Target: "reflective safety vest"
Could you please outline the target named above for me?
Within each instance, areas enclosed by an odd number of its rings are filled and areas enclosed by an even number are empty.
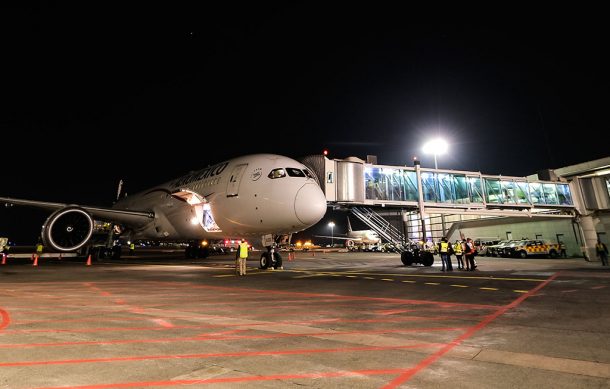
[[[442,242],[440,243],[441,249],[440,247],[440,252],[445,253],[449,252],[448,251],[449,244],[448,243],[448,242]]]
[[[462,247],[461,243],[456,243],[454,246],[454,248],[455,254],[460,255],[462,254]]]
[[[248,256],[248,244],[244,242],[243,242],[239,244],[239,257],[242,258],[247,258]]]
[[[130,245],[130,250],[135,250],[135,245],[136,244],[132,243]]]
[[[42,244],[38,244],[36,247],[36,251],[37,253],[41,253],[43,250],[43,246]]]
[[[601,253],[602,252],[606,252],[606,251],[603,244],[599,243],[597,245],[596,243],[596,248],[597,252]]]

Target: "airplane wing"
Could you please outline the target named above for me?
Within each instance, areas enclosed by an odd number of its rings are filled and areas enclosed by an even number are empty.
[[[55,211],[69,207],[73,207],[83,209],[87,211],[93,217],[107,221],[122,223],[130,225],[141,225],[150,221],[154,216],[154,212],[144,211],[130,211],[94,206],[87,206],[72,204],[39,201],[4,197],[0,197],[0,202],[10,206],[14,205],[34,207],[51,211]]]

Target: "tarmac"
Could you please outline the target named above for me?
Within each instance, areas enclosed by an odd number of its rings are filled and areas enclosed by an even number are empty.
[[[258,270],[258,252],[251,255],[246,276],[236,276],[234,254],[194,260],[183,259],[178,251],[140,251],[119,260],[95,261],[89,266],[83,258],[40,258],[36,267],[29,258],[15,258],[0,266],[0,388],[143,388],[162,387],[223,388],[295,388],[610,388],[610,269],[583,259],[513,259],[477,257],[478,270],[441,272],[438,258],[432,267],[402,265],[397,254],[379,253],[297,252],[291,261],[284,252],[284,270]]]

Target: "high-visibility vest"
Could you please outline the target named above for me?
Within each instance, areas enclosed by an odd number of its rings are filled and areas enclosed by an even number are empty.
[[[605,252],[606,250],[604,249],[604,245],[602,243],[598,243],[597,245],[596,243],[596,248],[597,252]]]
[[[43,246],[42,244],[38,244],[36,247],[36,251],[37,253],[41,253],[43,250]]]
[[[243,242],[239,244],[239,257],[242,258],[247,258],[248,256],[248,244],[244,242]]]
[[[448,242],[441,242],[440,245],[441,245],[440,252],[445,253],[449,252],[448,251],[448,249],[449,245]]]
[[[457,255],[463,254],[462,253],[462,247],[461,243],[456,243],[454,247],[454,250]]]
[[[133,243],[130,244],[130,249],[133,250],[135,249],[135,244]]]

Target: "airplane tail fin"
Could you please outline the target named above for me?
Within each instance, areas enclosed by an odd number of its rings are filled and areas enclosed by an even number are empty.
[[[122,190],[123,185],[123,181],[122,178],[119,182],[117,189],[116,201],[118,201],[120,197]]]
[[[348,233],[352,231],[351,223],[350,222],[349,217],[347,217],[347,229]]]

